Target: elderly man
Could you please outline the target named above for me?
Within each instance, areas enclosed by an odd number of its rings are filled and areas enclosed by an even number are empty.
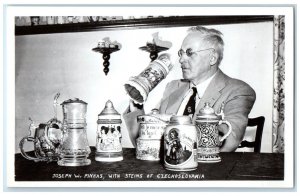
[[[178,53],[184,79],[171,81],[166,87],[159,108],[160,113],[165,114],[190,115],[195,123],[196,115],[202,107],[203,109],[205,103],[209,103],[212,108],[216,111],[220,111],[223,106],[225,116],[225,120],[229,121],[232,126],[232,132],[223,143],[220,150],[230,152],[237,149],[244,136],[248,120],[248,115],[252,108],[256,98],[255,91],[247,84],[243,81],[231,78],[223,73],[219,67],[223,57],[223,53],[224,43],[222,37],[222,33],[214,29],[210,29],[199,26],[190,29],[188,34],[183,41],[181,48]],[[130,102],[129,110],[123,116],[125,120],[133,145],[138,135],[138,130],[135,116],[143,114],[143,110],[138,109],[134,103]],[[218,129],[222,135],[228,133],[228,127],[223,124],[218,126]]]

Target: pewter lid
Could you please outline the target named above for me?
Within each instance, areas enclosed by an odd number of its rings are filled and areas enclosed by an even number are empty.
[[[87,103],[83,101],[78,98],[74,98],[72,99],[66,100],[62,103],[60,104],[62,105],[74,103],[86,104],[87,106]]]
[[[137,118],[137,122],[140,123],[148,123],[157,124],[162,123],[167,124],[170,120],[171,115],[167,114],[160,114],[158,109],[154,108],[156,109],[152,109],[150,114],[143,115],[139,115]]]
[[[107,119],[119,119],[121,118],[120,115],[115,109],[112,102],[109,99],[106,103],[104,108],[100,114],[98,114],[98,119],[102,119],[100,120]]]
[[[151,110],[151,114],[155,114],[153,115],[159,114],[159,110],[155,108]]]
[[[192,120],[191,120],[190,116],[172,116],[170,120],[170,123],[168,124],[173,125],[177,125],[182,124],[187,125],[192,124]]]
[[[214,110],[210,105],[210,104],[206,102],[203,108],[200,109],[199,114],[197,114],[197,116],[196,120],[208,119],[213,120],[219,120],[220,118],[221,117],[217,115]]]

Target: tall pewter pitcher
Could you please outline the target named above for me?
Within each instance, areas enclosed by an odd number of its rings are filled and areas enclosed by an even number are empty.
[[[209,104],[210,103],[205,103],[205,106],[201,109],[200,110],[198,115],[197,113],[196,121],[196,125],[198,129],[198,131],[197,135],[198,139],[197,156],[198,162],[205,162],[207,163],[220,162],[221,160],[220,154],[219,156],[221,142],[229,136],[232,130],[231,125],[228,121],[223,120],[224,116],[223,111],[221,108],[221,112],[217,114],[214,110]],[[221,124],[225,124],[227,125],[229,130],[224,136],[220,138],[219,133],[217,126]]]
[[[166,77],[173,66],[171,63],[169,54],[165,53],[166,54],[161,54],[156,60],[152,61],[146,69],[141,72],[138,76],[133,77],[132,76],[126,84],[125,82],[125,89],[128,94],[135,103],[142,104],[146,101],[149,93]]]
[[[58,165],[63,166],[81,166],[88,165],[92,162],[88,158],[91,151],[88,142],[87,138],[86,129],[87,124],[86,121],[87,103],[77,98],[67,100],[62,103],[63,115],[63,136],[62,143],[60,146],[60,156],[61,160],[58,161]]]

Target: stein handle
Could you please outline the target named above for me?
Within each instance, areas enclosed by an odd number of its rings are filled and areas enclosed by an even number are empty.
[[[53,143],[49,138],[49,129],[51,128],[55,128],[61,130],[61,128],[62,126],[60,121],[55,118],[53,118],[49,120],[46,125],[44,129],[45,133],[44,138],[45,139],[47,144],[53,149],[55,149],[56,148]],[[60,140],[62,139],[61,137]]]
[[[219,121],[219,125],[222,124],[226,124],[228,126],[229,130],[220,140],[220,142],[221,142],[229,136],[232,131],[232,127],[230,123],[228,121],[221,120]]]
[[[21,151],[21,155],[25,158],[29,160],[39,161],[37,160],[40,160],[36,157],[29,156],[24,150],[23,145],[24,147],[25,142],[35,142],[35,139],[32,137],[26,136],[28,137],[25,137],[20,141],[19,146]]]

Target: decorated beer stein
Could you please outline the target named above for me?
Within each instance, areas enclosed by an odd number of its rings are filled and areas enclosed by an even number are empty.
[[[112,162],[119,161],[123,160],[123,155],[121,141],[121,125],[122,121],[121,120],[121,116],[115,109],[112,102],[108,100],[105,105],[104,109],[102,111],[98,116],[97,125],[96,150],[95,159],[96,161],[107,162]]]
[[[144,160],[159,161],[161,157],[161,150],[162,138],[165,128],[169,122],[171,115],[161,114],[160,115],[158,109],[153,109],[151,113],[146,115],[141,115],[137,117],[137,121],[139,124],[139,136],[136,141],[137,145],[136,150],[136,158],[142,160]]]
[[[164,165],[166,169],[176,171],[189,171],[196,170],[198,165],[197,158],[197,131],[195,125],[192,124],[192,119],[188,116],[172,116],[169,123],[166,128],[164,134]]]
[[[196,125],[198,129],[198,133],[197,135],[198,139],[198,143],[197,152],[198,162],[205,162],[207,163],[220,162],[221,158],[219,154],[221,142],[222,142],[228,137],[232,130],[230,122],[224,120],[223,107],[220,112],[221,113],[216,113],[213,108],[208,104],[210,103],[205,103],[204,107],[200,109],[199,113],[196,117]],[[218,125],[225,124],[230,128],[227,133],[222,137],[219,136]]]
[[[30,118],[28,119],[32,122],[31,123],[29,127],[29,135],[25,137],[20,141],[19,146],[21,151],[21,155],[25,158],[29,160],[32,160],[36,162],[41,161],[45,161],[49,162],[53,161],[57,161],[59,157],[58,148],[59,144],[60,144],[62,136],[61,126],[61,122],[59,121],[55,118],[51,119],[46,123],[42,123],[37,126]],[[24,149],[24,144],[28,142],[33,144],[34,150],[34,156],[29,155]]]
[[[152,61],[146,69],[141,72],[138,76],[133,77],[132,76],[126,84],[125,82],[125,89],[128,94],[135,103],[142,104],[146,101],[149,93],[166,77],[173,66],[171,63],[169,54],[164,53],[166,54],[161,54],[156,60]]]
[[[58,162],[58,166],[81,166],[90,165],[91,161],[88,157],[91,151],[88,143],[86,131],[87,124],[86,121],[87,103],[77,98],[73,98],[75,99],[70,99],[65,101],[61,104],[63,111],[63,136],[62,141],[59,148],[60,158],[61,158]]]

